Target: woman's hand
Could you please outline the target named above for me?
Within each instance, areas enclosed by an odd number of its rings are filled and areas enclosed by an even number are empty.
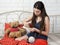
[[[29,31],[34,32],[39,32],[40,34],[40,30],[36,28],[33,28]]]
[[[38,29],[34,28],[33,28],[29,31],[34,32]]]

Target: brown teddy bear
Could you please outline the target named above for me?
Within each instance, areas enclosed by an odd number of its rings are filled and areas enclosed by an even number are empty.
[[[13,38],[17,38],[22,36],[26,34],[26,29],[24,28],[20,28],[19,26],[19,22],[17,21],[15,22],[11,22],[9,23],[11,27],[7,29],[5,33],[7,33],[9,37]]]

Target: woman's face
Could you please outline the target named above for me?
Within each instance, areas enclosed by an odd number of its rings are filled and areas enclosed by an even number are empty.
[[[41,12],[39,9],[35,8],[33,8],[33,11],[37,17],[38,16],[42,13]]]

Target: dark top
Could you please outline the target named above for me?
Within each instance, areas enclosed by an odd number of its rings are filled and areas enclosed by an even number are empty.
[[[33,36],[33,37],[42,39],[47,40],[48,36],[41,34],[40,34],[36,32],[29,32],[31,33],[27,34],[28,37]],[[39,23],[35,23],[34,27],[38,29],[40,28],[40,24]],[[43,31],[45,31],[44,29]]]

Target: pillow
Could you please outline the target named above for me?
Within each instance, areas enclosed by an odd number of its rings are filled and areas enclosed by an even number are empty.
[[[11,27],[9,23],[5,23],[5,30]]]
[[[24,26],[24,24],[19,24],[19,26],[20,28]]]
[[[29,25],[32,29],[33,25],[30,23],[29,24]]]

